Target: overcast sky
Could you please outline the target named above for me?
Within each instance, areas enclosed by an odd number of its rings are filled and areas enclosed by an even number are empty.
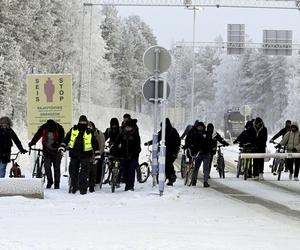
[[[196,18],[196,41],[207,42],[213,42],[218,35],[222,36],[225,42],[227,39],[227,24],[245,24],[245,32],[251,37],[253,41],[258,43],[262,42],[262,34],[264,29],[293,30],[293,41],[299,43],[300,39],[300,11],[296,10],[251,9],[235,8],[206,8],[201,11],[197,11]],[[180,7],[118,7],[119,14],[123,17],[133,14],[138,15],[152,28],[158,40],[159,45],[169,48],[172,42],[181,40],[192,41],[193,11]]]

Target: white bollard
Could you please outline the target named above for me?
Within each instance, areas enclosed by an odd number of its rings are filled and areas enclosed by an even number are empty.
[[[34,179],[16,178],[0,178],[0,197],[7,196],[23,196],[31,198],[38,198],[43,199],[44,197],[44,192],[43,183],[42,179],[38,178]]]

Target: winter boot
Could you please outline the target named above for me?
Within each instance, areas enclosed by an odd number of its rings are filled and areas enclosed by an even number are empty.
[[[60,188],[60,184],[59,183],[55,183],[54,185],[54,189],[59,189]]]
[[[48,182],[46,186],[47,189],[50,189],[53,184],[53,182],[49,181]]]
[[[205,187],[203,188],[207,188],[211,186],[207,183],[209,182],[204,182],[203,186]]]
[[[90,186],[89,188],[89,192],[93,193],[94,191],[95,193],[95,190],[93,186]]]
[[[81,195],[85,195],[87,192],[87,190],[85,189],[80,189],[80,193]]]

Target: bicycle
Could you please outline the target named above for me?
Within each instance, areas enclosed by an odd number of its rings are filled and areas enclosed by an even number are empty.
[[[105,147],[104,155],[104,159],[101,168],[102,168],[101,170],[100,185],[100,189],[101,189],[103,184],[105,184],[109,183],[109,181],[111,173],[110,171],[111,167],[111,163],[109,147]],[[106,180],[104,181],[105,176],[108,172],[108,176]]]
[[[34,178],[43,178],[44,183],[45,181],[45,173],[44,164],[45,160],[43,154],[43,150],[41,149],[29,148],[29,156],[32,150],[37,152],[37,158],[35,159],[34,166],[32,174],[33,179]]]
[[[186,154],[186,150],[184,149],[181,160],[181,169],[180,167],[181,177],[184,179],[185,178],[186,170],[188,164]]]
[[[121,162],[121,158],[117,158],[111,157],[111,160],[112,164],[110,165],[111,173],[111,177],[109,181],[110,186],[111,184],[111,189],[112,193],[114,193],[116,188],[119,188],[120,186],[120,176]]]
[[[271,173],[272,171],[273,175],[277,175],[279,172],[281,176],[281,173],[286,165],[286,161],[285,159],[275,158],[274,158],[272,163],[273,164],[268,166],[271,168]],[[282,153],[286,152],[286,148],[281,146],[277,148],[276,149],[275,153]],[[273,144],[280,145],[280,144],[273,142]],[[278,180],[280,180],[280,176],[279,175]],[[279,169],[279,165],[280,167],[280,171],[278,171]]]
[[[191,159],[190,164],[187,165],[185,175],[184,181],[184,185],[191,186],[192,184],[192,177],[195,167],[195,161],[199,154],[199,151],[196,155],[192,156],[191,151],[190,149],[187,149],[188,152],[191,157]]]
[[[215,165],[216,169],[218,172],[219,173],[219,177],[224,179],[225,177],[225,162],[223,154],[221,148],[225,146],[221,145],[220,145],[218,146],[217,155],[217,164]]]
[[[273,171],[276,171],[278,176],[277,179],[279,181],[280,181],[282,170],[283,172],[286,165],[287,167],[286,160],[287,159],[282,158],[274,158],[273,163],[275,159],[276,159],[276,165],[277,165],[276,167],[277,169]],[[285,146],[281,146],[280,144],[277,145],[280,145],[276,151],[278,153],[284,153],[286,152],[286,148]]]
[[[11,153],[11,157],[12,167],[11,166],[9,177],[12,178],[24,178],[25,176],[21,174],[21,170],[19,165],[16,161],[20,153],[20,151],[17,153]],[[15,157],[12,157],[13,156]]]
[[[147,162],[140,163],[138,168],[136,168],[137,178],[138,182],[141,183],[145,183],[150,175],[150,168],[152,164],[152,150],[151,152],[150,148],[148,144],[147,149],[149,153],[145,156],[147,157]]]
[[[249,178],[249,174],[252,169],[252,159],[248,158],[241,159],[240,154],[243,153],[251,153],[253,150],[253,146],[252,148],[249,144],[245,144],[244,147],[239,149],[240,152],[238,161],[237,166],[237,177],[238,179],[240,175],[244,175],[244,180],[248,180],[246,179]]]

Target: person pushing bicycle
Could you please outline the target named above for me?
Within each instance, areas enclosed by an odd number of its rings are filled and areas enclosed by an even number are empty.
[[[186,138],[185,143],[185,148],[190,149],[192,155],[197,155],[196,159],[195,160],[195,168],[192,177],[192,185],[196,187],[198,173],[200,166],[203,160],[204,180],[203,186],[206,188],[210,186],[208,183],[209,173],[210,150],[211,149],[212,141],[211,136],[207,133],[206,128],[203,122],[199,122],[189,133]],[[192,156],[188,156],[189,158]]]
[[[34,145],[42,138],[43,152],[45,163],[44,161],[45,172],[47,179],[47,183],[46,188],[50,188],[54,184],[54,189],[59,189],[60,181],[60,174],[61,176],[60,169],[62,155],[58,152],[58,148],[64,137],[64,128],[58,123],[51,119],[49,119],[41,126],[35,134],[32,139],[28,144],[29,148],[30,148]],[[51,167],[53,163],[54,174],[54,183],[53,181]]]
[[[213,156],[216,154],[217,150],[217,144],[218,142],[222,144],[224,146],[229,146],[229,143],[225,141],[219,133],[214,130],[214,125],[211,123],[210,122],[207,126],[207,133],[211,136],[212,142],[210,155],[209,170],[209,174],[211,170],[212,160],[213,162]]]
[[[69,155],[71,159],[69,168],[69,172],[71,179],[71,191],[74,195],[78,189],[82,195],[87,194],[88,183],[88,179],[89,169],[93,163],[93,159],[95,161],[94,163],[95,165],[100,158],[99,144],[96,137],[92,129],[88,127],[88,120],[85,115],[81,115],[79,118],[78,124],[72,127],[70,131],[66,135],[61,144],[59,149],[62,155],[68,147],[69,151]]]

